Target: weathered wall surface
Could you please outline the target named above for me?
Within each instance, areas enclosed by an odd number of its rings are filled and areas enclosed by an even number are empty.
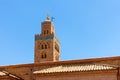
[[[117,80],[117,77],[115,71],[114,73],[110,72],[103,72],[105,71],[101,72],[97,71],[98,72],[91,72],[85,73],[87,72],[83,73],[85,72],[81,73],[77,73],[77,74],[73,72],[74,73],[70,74],[64,73],[63,75],[63,73],[56,75],[58,74],[50,75],[46,75],[42,76],[40,75],[36,75],[35,80]]]
[[[104,64],[115,65],[120,66],[120,60],[109,60],[105,59],[107,60],[95,61],[92,62],[99,64]]]

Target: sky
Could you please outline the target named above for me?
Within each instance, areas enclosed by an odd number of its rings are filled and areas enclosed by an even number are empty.
[[[81,59],[94,58],[105,57],[116,56],[120,56],[120,4],[119,6],[120,0],[0,0],[0,65],[7,65],[20,64],[33,63],[34,61],[34,38],[35,34],[40,34],[41,28],[41,22],[43,22],[46,18],[47,14],[51,15],[49,16],[55,18],[53,22],[55,26],[55,31],[57,36],[60,40],[61,50],[61,60],[72,60]]]

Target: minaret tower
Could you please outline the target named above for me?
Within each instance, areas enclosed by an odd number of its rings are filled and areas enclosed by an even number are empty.
[[[52,61],[54,62],[55,61],[59,61],[60,59],[60,46],[59,41],[55,34],[54,27],[54,26],[49,16],[47,16],[46,20],[41,23],[41,27],[42,31],[41,29],[41,34],[39,34],[35,35],[35,49],[34,62],[36,63]]]

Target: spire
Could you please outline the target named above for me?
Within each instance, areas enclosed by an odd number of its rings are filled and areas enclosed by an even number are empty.
[[[46,20],[44,21],[51,21],[49,14],[48,13]]]

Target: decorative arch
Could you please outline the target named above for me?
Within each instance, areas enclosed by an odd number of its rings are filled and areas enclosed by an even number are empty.
[[[44,45],[42,43],[41,48],[42,49],[44,49]]]
[[[47,35],[49,33],[48,29],[47,31],[46,29]]]
[[[49,34],[49,30],[43,30],[43,32],[42,32],[44,35]]]
[[[60,52],[58,44],[55,42],[55,48],[57,52]]]
[[[41,58],[43,59],[47,58],[47,54],[46,53],[42,53]]]
[[[49,47],[48,43],[45,43],[45,42],[41,44],[41,49],[48,49]]]

